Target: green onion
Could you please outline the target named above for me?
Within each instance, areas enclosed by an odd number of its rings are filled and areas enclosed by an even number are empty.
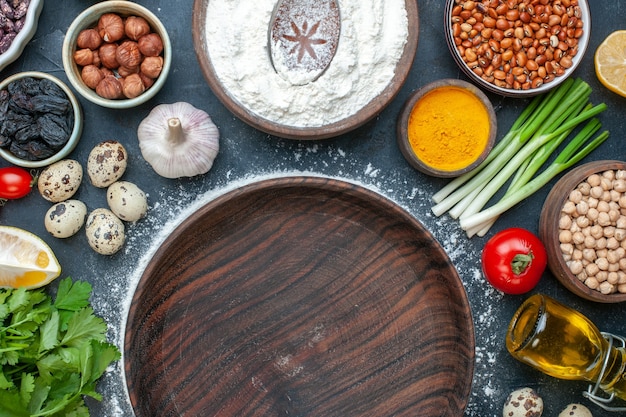
[[[608,131],[592,138],[602,125],[595,117],[606,109],[606,104],[592,105],[588,102],[592,87],[580,79],[568,79],[558,87],[543,95],[535,97],[520,115],[507,133],[494,148],[487,159],[475,169],[453,180],[433,196],[435,204],[432,208],[433,214],[440,216],[447,212],[454,218],[458,218],[462,227],[470,237],[475,235],[483,236],[495,222],[499,215],[534,193],[556,176],[581,160],[608,138]],[[566,141],[565,149],[539,175],[535,176],[554,152]],[[508,181],[509,186],[499,202],[486,209],[482,210]],[[577,127],[586,122],[585,126],[570,141],[566,142]]]

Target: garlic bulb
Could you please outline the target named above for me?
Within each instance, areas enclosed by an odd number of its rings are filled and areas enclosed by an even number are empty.
[[[168,178],[190,177],[203,174],[209,171],[219,150],[219,131],[207,113],[185,102],[179,102],[171,104],[158,104],[143,121],[139,124],[137,133],[141,152],[144,158],[159,175]]]

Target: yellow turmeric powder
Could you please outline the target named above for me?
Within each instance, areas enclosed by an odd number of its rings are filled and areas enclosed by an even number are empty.
[[[429,92],[417,102],[411,112],[408,122],[408,137],[412,150],[421,161],[432,168],[442,171],[452,171],[464,168],[475,162],[487,145],[489,139],[490,127],[488,112],[483,103],[474,95],[462,88],[448,86],[437,88]]]

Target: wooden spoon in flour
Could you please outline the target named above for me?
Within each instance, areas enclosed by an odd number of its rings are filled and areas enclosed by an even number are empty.
[[[303,85],[317,80],[328,68],[335,55],[340,35],[341,23],[339,6],[337,0],[278,0],[269,26],[269,46],[272,65],[278,74],[293,85]]]

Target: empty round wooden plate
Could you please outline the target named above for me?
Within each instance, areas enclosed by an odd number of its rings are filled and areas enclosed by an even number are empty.
[[[307,84],[295,86],[283,81],[272,65],[271,49],[268,44],[274,6],[283,2],[275,0],[237,1],[215,0],[194,0],[192,27],[194,47],[201,69],[213,93],[233,114],[251,126],[269,134],[290,139],[313,140],[335,137],[355,129],[376,117],[397,95],[406,80],[416,55],[419,31],[418,5],[415,0],[389,0],[380,8],[370,7],[362,0],[342,1],[340,15],[346,17],[342,23],[336,52],[324,74],[315,81]],[[313,49],[309,54],[314,54],[315,47],[329,43],[321,29],[328,16],[317,16],[313,13],[312,20],[308,21],[296,15],[291,25],[294,29],[294,52]]]
[[[468,400],[474,368],[474,329],[468,299],[457,272],[442,247],[417,220],[395,204],[371,190],[339,180],[315,177],[283,177],[255,182],[214,199],[181,223],[157,250],[139,280],[128,315],[124,351],[125,374],[129,396],[137,417],[170,416],[403,416],[462,416]]]

